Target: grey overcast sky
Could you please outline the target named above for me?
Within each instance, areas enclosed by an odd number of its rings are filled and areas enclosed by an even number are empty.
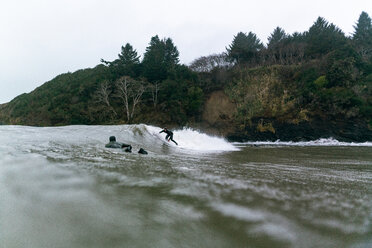
[[[94,66],[100,63],[100,59],[114,60],[123,44],[130,43],[142,56],[152,36],[157,35],[161,38],[170,37],[179,49],[181,63],[188,64],[198,57],[223,52],[238,32],[254,32],[266,44],[267,38],[277,25],[289,33],[306,31],[315,21],[320,16],[339,27],[348,35],[353,33],[355,24],[361,12],[365,11],[372,17],[372,0],[267,0],[263,1],[239,0],[43,0],[0,0],[0,103],[5,103],[20,94],[29,92],[60,74]]]

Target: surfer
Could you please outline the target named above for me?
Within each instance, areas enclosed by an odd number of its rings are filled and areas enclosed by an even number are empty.
[[[158,133],[162,133],[165,132],[167,134],[165,138],[169,143],[170,139],[172,141],[177,145],[179,144],[174,140],[173,139],[173,132],[167,129],[168,128],[163,128],[163,130]]]
[[[127,152],[131,152],[132,148],[133,147],[129,144],[125,144],[120,142],[116,142],[116,137],[114,136],[110,136],[109,139],[109,143],[104,146],[107,148],[126,148],[125,151]]]

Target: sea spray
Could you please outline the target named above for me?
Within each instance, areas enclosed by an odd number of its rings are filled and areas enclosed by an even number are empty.
[[[184,128],[177,130],[173,130],[174,135],[173,137],[177,142],[179,144],[178,147],[184,149],[192,151],[208,152],[219,151],[235,151],[240,150],[232,144],[227,141],[223,138],[209,135],[193,129],[191,128]],[[159,134],[160,128],[152,126],[145,126],[152,135],[165,141],[165,135]],[[176,146],[174,143],[168,143],[172,146]]]

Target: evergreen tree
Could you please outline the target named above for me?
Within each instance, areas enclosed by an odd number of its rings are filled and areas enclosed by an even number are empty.
[[[228,48],[226,48],[228,56],[232,61],[234,61],[239,64],[245,64],[250,62],[254,59],[257,54],[264,46],[254,33],[250,32],[249,33],[248,35],[242,32],[239,32],[234,38],[231,45],[230,44]]]
[[[269,38],[268,36],[268,47],[269,49],[274,47],[278,46],[280,42],[287,38],[288,36],[282,28],[278,27],[273,31],[273,32]]]
[[[161,81],[167,78],[169,74],[179,62],[179,53],[176,46],[175,46],[170,38],[166,39],[160,40],[157,35],[152,37],[148,47],[146,49],[142,63],[143,65],[144,75],[150,82]]]
[[[169,38],[167,39],[166,39],[164,43],[165,49],[165,64],[169,66],[174,66],[178,64],[179,62],[179,53],[176,46],[174,45],[172,40]]]
[[[143,70],[144,75],[150,82],[161,81],[167,78],[167,70],[164,64],[164,55],[165,53],[163,44],[159,38],[157,34],[156,36],[152,37],[148,47],[146,49],[142,63],[144,72]]]
[[[128,42],[125,46],[124,48],[122,45],[121,50],[121,52],[118,56],[121,64],[125,65],[129,65],[138,64],[140,63],[140,59],[139,61],[140,56],[138,56],[137,51],[133,49],[133,48]]]
[[[333,24],[329,24],[323,17],[319,17],[316,21],[310,28],[306,36],[307,45],[306,54],[307,57],[314,58],[322,56],[345,45],[347,40],[342,30],[337,27]]]
[[[270,64],[274,64],[278,63],[281,64],[285,64],[288,51],[288,48],[287,48],[285,43],[289,43],[283,41],[288,40],[288,36],[285,32],[284,30],[279,27],[277,27],[273,32],[269,38],[268,36],[268,48],[266,54],[266,62]]]
[[[354,45],[359,53],[362,57],[362,58],[366,60],[370,58],[372,54],[372,23],[371,19],[367,13],[366,12],[362,12],[359,18],[357,23],[354,27],[355,31],[353,35],[353,41]]]
[[[126,45],[121,47],[121,53],[117,55],[119,58],[111,62],[101,59],[101,62],[109,66],[109,67],[113,73],[115,78],[117,78],[126,75],[126,76],[137,77],[139,72],[138,73],[138,68],[140,63],[140,59],[139,61],[140,56],[138,56],[137,52],[128,42]]]
[[[119,64],[120,76],[125,75],[133,77],[137,77],[139,73],[138,71],[140,62],[139,57],[137,51],[133,49],[133,47],[128,43],[123,47],[122,45],[121,49],[121,53],[119,55],[118,53],[119,60]]]

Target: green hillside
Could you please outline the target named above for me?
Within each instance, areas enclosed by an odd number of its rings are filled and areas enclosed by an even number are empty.
[[[60,75],[29,93],[20,95],[7,104],[0,105],[0,123],[43,126],[79,124],[101,124],[142,123],[177,126],[189,125],[204,128],[226,136],[232,140],[264,139],[305,140],[331,136],[343,140],[359,141],[372,140],[372,22],[367,13],[363,11],[356,23],[354,33],[349,38],[336,26],[319,17],[309,29],[302,33],[288,34],[278,26],[269,37],[266,45],[261,42],[254,33],[239,32],[227,47],[225,52],[195,59],[189,66],[180,64],[178,49],[170,38],[161,39],[157,36],[152,37],[142,59],[130,44],[123,46],[117,60],[111,61],[101,60],[102,64],[93,68]],[[227,101],[231,103],[228,109],[217,101],[212,101],[213,93],[223,91]],[[214,111],[213,115],[206,115],[208,111]],[[216,116],[213,121],[207,116]]]

